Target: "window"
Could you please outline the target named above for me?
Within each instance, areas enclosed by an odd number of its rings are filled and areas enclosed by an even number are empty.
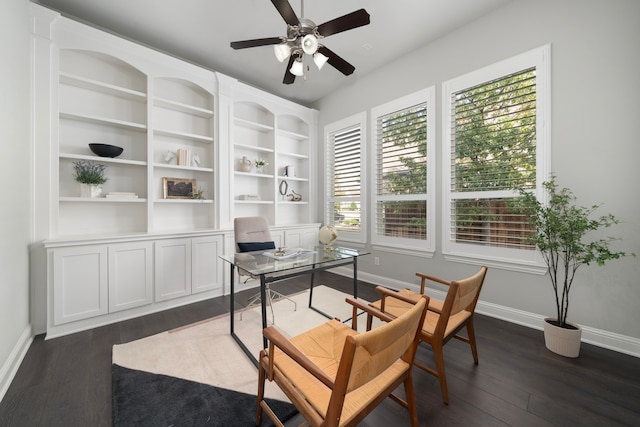
[[[445,140],[443,156],[443,236],[445,257],[478,258],[482,263],[492,262],[497,266],[529,265],[533,270],[540,262],[537,252],[527,239],[530,232],[527,219],[518,209],[519,188],[540,192],[542,183],[548,176],[547,170],[549,99],[549,46],[532,51],[444,83],[443,88],[443,129]]]
[[[365,113],[362,113],[329,125],[325,126],[326,154],[326,202],[325,222],[336,227],[340,240],[359,242],[365,242],[364,213],[362,209],[364,205],[365,187],[363,179],[363,169],[365,131],[364,133]]]
[[[433,148],[435,131],[434,96],[433,87],[372,109],[372,133],[375,137],[375,149],[372,154],[373,184],[371,209],[373,218],[372,243],[413,251],[433,252],[434,209],[433,172]]]

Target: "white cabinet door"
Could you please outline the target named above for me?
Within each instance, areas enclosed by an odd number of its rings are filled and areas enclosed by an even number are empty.
[[[276,247],[281,247],[285,245],[285,234],[283,230],[270,230],[270,233]]]
[[[155,242],[155,301],[162,301],[191,294],[191,239],[173,239],[171,240],[164,240]]]
[[[54,324],[57,325],[106,314],[108,310],[107,253],[107,246],[85,246],[70,248],[60,248],[53,251],[53,284],[54,305],[53,310]]]
[[[317,228],[313,227],[314,228],[308,228],[285,230],[285,245],[290,248],[298,247],[303,248],[312,248],[318,244],[318,232]]]
[[[191,239],[192,259],[192,292],[195,293],[218,289],[221,296],[222,292],[222,260],[218,257],[223,254],[223,235],[211,236]]]
[[[151,242],[134,242],[108,245],[109,269],[109,312],[114,312],[153,303],[153,287],[152,274],[153,258]]]

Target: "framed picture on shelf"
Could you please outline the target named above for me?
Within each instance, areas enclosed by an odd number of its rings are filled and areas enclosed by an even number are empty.
[[[192,199],[196,185],[196,179],[173,178],[163,177],[163,199]]]

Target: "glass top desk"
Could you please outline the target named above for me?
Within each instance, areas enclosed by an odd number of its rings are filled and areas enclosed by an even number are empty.
[[[228,254],[219,257],[229,263],[231,284],[230,295],[230,333],[243,350],[257,366],[257,355],[253,355],[235,332],[234,328],[235,300],[235,272],[236,268],[243,270],[260,279],[262,329],[267,328],[266,303],[266,284],[279,281],[306,274],[310,274],[309,307],[328,318],[332,317],[312,306],[313,289],[315,272],[326,270],[342,266],[353,265],[353,296],[357,298],[357,260],[359,256],[366,255],[371,252],[343,247],[334,247],[330,250],[325,250],[323,246],[318,246],[310,250],[304,250],[296,255],[290,255],[280,258],[273,256],[274,250]],[[263,336],[263,347],[267,348],[267,340]]]

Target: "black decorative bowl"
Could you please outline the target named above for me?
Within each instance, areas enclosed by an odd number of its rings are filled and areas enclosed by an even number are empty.
[[[97,143],[90,143],[89,146],[92,152],[97,155],[101,157],[107,157],[114,158],[118,156],[123,152],[123,148],[116,146],[107,144]]]

